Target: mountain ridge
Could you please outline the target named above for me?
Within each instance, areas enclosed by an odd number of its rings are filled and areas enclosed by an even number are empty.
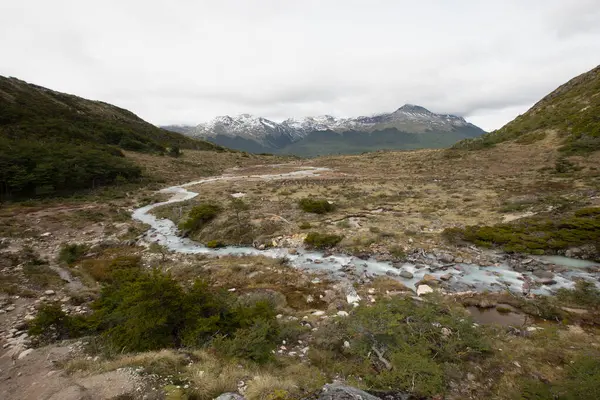
[[[449,114],[436,114],[421,106],[410,104],[406,104],[390,113],[382,113],[352,118],[339,118],[329,115],[311,116],[298,119],[288,118],[279,123],[263,117],[244,114],[233,116],[219,116],[208,122],[199,124],[195,127],[187,126],[165,126],[164,129],[171,129],[193,137],[198,137],[226,147],[252,152],[273,152],[308,156],[339,153],[340,143],[344,146],[344,140],[335,139],[338,144],[324,152],[320,151],[316,154],[299,154],[294,151],[295,145],[310,136],[313,140],[324,135],[314,135],[319,132],[335,133],[343,137],[351,136],[355,139],[354,133],[365,134],[367,138],[376,136],[385,131],[386,139],[382,141],[378,139],[363,144],[364,151],[383,149],[409,149],[405,145],[407,141],[420,143],[418,148],[431,147],[424,138],[407,138],[406,134],[422,135],[426,133],[438,135],[448,134],[447,140],[443,140],[444,145],[451,145],[459,140],[476,136],[486,133],[482,129],[468,122],[462,117]],[[361,146],[353,146],[352,153],[361,152]],[[394,142],[393,129],[397,132],[398,138]],[[380,143],[374,146],[370,145]]]

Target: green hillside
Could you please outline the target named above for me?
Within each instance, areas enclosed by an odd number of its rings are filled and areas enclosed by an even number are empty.
[[[514,140],[519,143],[526,144],[541,140],[551,131],[555,131],[562,140],[562,145],[560,150],[568,154],[585,153],[600,150],[600,65],[590,71],[574,78],[545,97],[524,114],[520,116],[500,129],[474,139],[470,139],[459,142],[452,148],[459,149],[478,149],[492,146],[498,143]]]
[[[178,148],[220,151],[224,149],[208,142],[193,139],[155,127],[128,111],[103,102],[87,100],[79,97],[54,91],[19,80],[0,76],[0,199],[68,192],[119,182],[137,180],[141,175],[141,169],[124,157],[120,149],[161,154],[177,153]]]

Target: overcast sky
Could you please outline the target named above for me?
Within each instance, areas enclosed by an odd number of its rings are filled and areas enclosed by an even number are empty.
[[[209,1],[187,0],[104,0],[100,1],[70,0],[0,0],[0,75],[13,76],[60,91],[109,102],[128,109],[154,124],[201,122],[223,114],[252,113],[277,120],[312,115],[356,116],[392,111],[406,103],[419,104],[433,111],[458,114],[487,130],[499,128],[563,82],[600,64],[600,0],[507,0],[497,1],[465,0],[219,0]]]

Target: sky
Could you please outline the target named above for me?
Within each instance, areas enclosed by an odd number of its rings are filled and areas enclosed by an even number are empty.
[[[220,115],[253,114],[280,121],[286,118],[325,114],[348,117],[393,111],[406,103],[417,104],[436,112],[457,114],[487,130],[497,129],[532,106],[535,102],[567,80],[600,64],[600,0],[514,0],[492,1],[470,0],[203,0],[105,0],[101,1],[67,0],[0,0],[0,75],[12,76],[52,89],[118,105],[155,124],[198,124]]]

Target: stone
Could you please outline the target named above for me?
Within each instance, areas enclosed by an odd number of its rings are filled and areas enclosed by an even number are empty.
[[[450,263],[454,262],[455,260],[454,256],[453,256],[450,254],[447,253],[443,253],[439,255],[438,259],[442,262],[447,264]]]
[[[423,277],[422,281],[425,282],[434,282],[438,280],[436,277],[430,274],[425,274]]]
[[[535,270],[534,272],[533,270],[533,275],[539,278],[546,279],[550,279],[554,278],[554,273],[550,271],[542,270]]]
[[[449,337],[452,333],[452,332],[449,328],[445,327],[444,326],[441,330],[442,335],[445,337]]]
[[[432,293],[433,293],[434,290],[431,287],[427,285],[419,285],[417,289],[417,296],[421,296],[425,294]]]
[[[403,278],[408,279],[413,279],[414,275],[414,274],[409,271],[405,270],[402,270],[399,275]]]
[[[348,312],[342,310],[337,312],[337,316],[344,317],[350,316]]]
[[[55,291],[50,289],[48,291],[47,289],[44,293],[44,294],[49,296],[50,295],[54,295],[55,293]]]
[[[541,278],[543,279],[539,279],[538,282],[544,285],[553,285],[557,283],[556,280],[549,278]]]
[[[358,389],[338,383],[331,384],[326,384],[322,389],[320,394],[318,395],[317,400],[381,400],[380,398]],[[400,399],[403,398],[395,396],[395,398]]]
[[[440,276],[440,279],[444,281],[448,281],[452,278],[452,274],[445,274]]]
[[[18,359],[22,359],[29,355],[30,354],[35,350],[33,349],[28,349],[22,352],[18,355]]]
[[[242,396],[236,393],[224,393],[214,399],[217,400],[245,400],[245,397]]]
[[[15,310],[15,306],[14,305],[10,305],[4,309],[6,310],[4,311],[11,312],[9,311],[13,311]]]

